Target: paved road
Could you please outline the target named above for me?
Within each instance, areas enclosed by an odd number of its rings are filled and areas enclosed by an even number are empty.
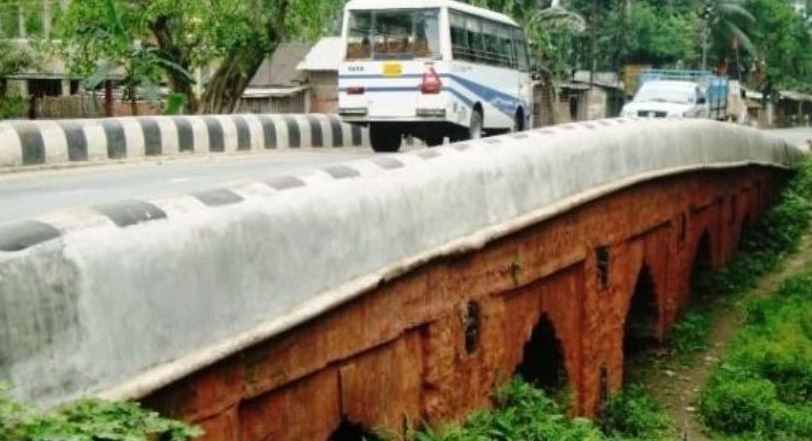
[[[0,223],[29,218],[49,212],[76,207],[89,207],[108,202],[131,198],[139,198],[209,189],[229,182],[264,178],[301,169],[318,167],[374,155],[371,150],[364,148],[317,150],[281,150],[262,155],[194,159],[190,158],[156,162],[94,166],[68,170],[39,171],[5,175],[0,175]],[[812,137],[812,128],[771,131],[774,135],[782,137],[795,144],[801,145]]]
[[[230,182],[264,178],[301,169],[317,167],[372,156],[372,150],[364,148],[346,148],[342,149],[276,151],[261,155],[196,159],[180,159],[160,162],[148,162],[134,164],[84,167],[79,169],[42,171],[5,175],[0,175],[0,223],[28,218],[49,212],[70,208],[87,207],[118,200],[180,193],[208,189]]]
[[[808,127],[806,128],[785,129],[771,130],[770,133],[783,138],[792,144],[806,147],[808,141],[812,140],[812,127]]]

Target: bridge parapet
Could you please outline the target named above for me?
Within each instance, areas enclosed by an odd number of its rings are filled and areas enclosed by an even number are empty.
[[[260,343],[270,340],[444,257],[468,254],[611,194],[659,179],[706,171],[747,169],[786,170],[802,157],[800,151],[753,130],[713,122],[686,120],[659,121],[616,119],[550,128],[350,163],[190,194],[118,203],[0,226],[0,301],[6,326],[0,329],[0,378],[13,384],[15,396],[48,405],[91,393],[110,398],[141,398]],[[387,329],[397,335],[404,329]]]
[[[171,158],[176,156],[238,154],[292,148],[331,148],[369,145],[367,130],[341,122],[337,115],[312,114],[300,115],[244,115],[174,116],[134,117],[74,120],[0,122],[0,170],[20,170],[41,167],[55,167],[156,158]]]

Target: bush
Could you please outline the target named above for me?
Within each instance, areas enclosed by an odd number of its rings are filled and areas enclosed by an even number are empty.
[[[686,313],[674,327],[669,342],[670,346],[680,355],[689,355],[703,350],[707,348],[708,343],[713,322],[710,311],[704,310],[694,310]]]
[[[712,379],[710,385],[703,393],[700,403],[700,412],[707,426],[715,430],[728,434],[737,434],[768,431],[775,427],[777,410],[775,406],[777,399],[777,393],[773,384],[763,379],[742,379],[723,370]]]
[[[495,410],[475,413],[463,425],[446,427],[436,431],[429,429],[409,435],[408,440],[415,441],[590,441],[638,440],[654,441],[666,439],[663,434],[669,425],[668,420],[656,404],[638,386],[613,397],[607,407],[606,433],[602,432],[596,423],[587,419],[567,417],[561,405],[547,396],[545,392],[526,383],[520,379],[516,379],[497,392]]]
[[[5,97],[0,96],[0,120],[5,119],[16,119],[25,117],[28,107],[28,103],[22,96],[12,95]]]
[[[645,392],[641,386],[632,385],[615,395],[607,402],[600,420],[602,429],[608,435],[622,438],[661,439],[666,431],[670,426],[670,421],[659,405],[649,396]]]
[[[160,417],[157,413],[141,408],[138,404],[107,402],[99,400],[84,400],[44,412],[25,407],[9,398],[6,387],[0,386],[0,439],[7,441],[96,441],[100,440],[113,441],[185,441],[202,434],[200,430],[182,423]]]

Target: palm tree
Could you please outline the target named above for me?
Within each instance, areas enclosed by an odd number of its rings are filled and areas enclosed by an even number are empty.
[[[702,11],[700,15],[704,23],[702,34],[702,66],[703,70],[707,70],[707,61],[710,32],[716,30],[737,41],[741,47],[751,54],[755,54],[755,47],[748,35],[745,32],[737,23],[741,20],[748,22],[754,22],[755,18],[744,6],[745,0],[705,0]]]

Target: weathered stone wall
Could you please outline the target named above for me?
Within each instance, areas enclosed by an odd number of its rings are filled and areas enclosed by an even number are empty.
[[[751,166],[737,169],[695,172],[653,180],[612,194],[493,242],[478,251],[432,261],[316,319],[241,352],[146,397],[145,404],[203,426],[210,440],[326,440],[344,419],[369,429],[382,428],[399,433],[411,426],[459,420],[475,409],[490,406],[494,389],[513,376],[536,324],[544,317],[552,323],[564,352],[564,365],[575,399],[574,413],[594,416],[604,393],[622,386],[624,361],[624,328],[627,318],[630,301],[644,265],[652,276],[657,305],[656,335],[662,340],[690,299],[690,281],[702,236],[707,235],[712,266],[722,264],[734,254],[744,223],[754,221],[781,186],[786,173],[776,169]],[[608,249],[608,272],[602,281],[597,249]],[[471,326],[470,303],[478,305],[479,326]]]

